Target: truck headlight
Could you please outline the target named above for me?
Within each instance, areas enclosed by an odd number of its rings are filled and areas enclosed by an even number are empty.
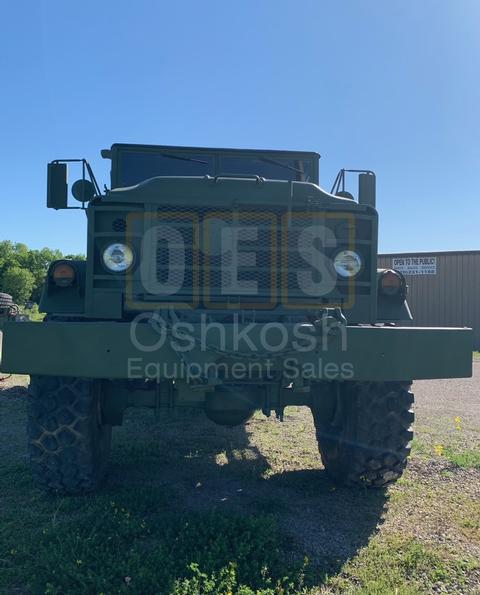
[[[362,260],[360,256],[357,252],[349,250],[343,250],[338,252],[334,258],[333,264],[337,274],[344,278],[351,278],[357,275],[360,271],[362,267]]]
[[[125,272],[132,266],[134,258],[133,251],[128,245],[120,243],[115,243],[110,245],[103,251],[102,260],[107,269],[113,272]]]

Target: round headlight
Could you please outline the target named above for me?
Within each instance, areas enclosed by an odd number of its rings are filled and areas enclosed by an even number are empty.
[[[115,243],[108,246],[103,253],[103,263],[111,272],[124,272],[132,266],[134,257],[132,249],[127,245],[120,243]]]
[[[357,252],[349,250],[342,250],[334,257],[334,267],[338,275],[345,278],[351,278],[357,275],[360,271],[362,267],[362,260],[360,256]]]

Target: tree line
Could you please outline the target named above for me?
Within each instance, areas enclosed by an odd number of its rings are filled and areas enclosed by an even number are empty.
[[[38,303],[48,267],[52,261],[64,258],[69,259],[84,260],[86,256],[70,254],[63,255],[61,251],[49,248],[31,249],[22,243],[14,243],[10,241],[0,241],[0,292],[12,295],[14,302],[22,306],[27,301],[32,301]]]

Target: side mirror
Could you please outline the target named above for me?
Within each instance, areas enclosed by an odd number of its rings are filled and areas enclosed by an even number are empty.
[[[73,183],[71,191],[74,198],[79,201],[83,203],[88,202],[94,197],[96,192],[95,187],[91,181],[84,179],[80,179]]]
[[[68,202],[67,169],[67,164],[53,162],[48,164],[47,175],[47,207],[55,209],[66,209]]]
[[[372,172],[367,173],[360,173],[358,178],[359,182],[359,187],[358,200],[359,204],[375,207],[376,203],[376,175]]]

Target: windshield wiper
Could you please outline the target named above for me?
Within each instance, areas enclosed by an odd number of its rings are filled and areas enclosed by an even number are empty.
[[[285,164],[272,159],[264,158],[260,158],[259,161],[260,161],[275,165],[294,172],[303,174],[306,173],[302,170],[294,167],[290,165]]]
[[[257,160],[267,163],[292,171],[298,174],[300,174],[305,178],[304,181],[308,181],[310,177],[311,176],[306,176],[305,171],[295,167],[291,165],[288,165],[278,161],[272,159],[266,158],[260,158]]]
[[[208,161],[203,161],[199,159],[195,159],[190,157],[186,157],[175,155],[169,154],[165,154],[161,153],[161,156],[166,158],[175,159],[179,160],[192,162],[201,164],[208,165]]]

